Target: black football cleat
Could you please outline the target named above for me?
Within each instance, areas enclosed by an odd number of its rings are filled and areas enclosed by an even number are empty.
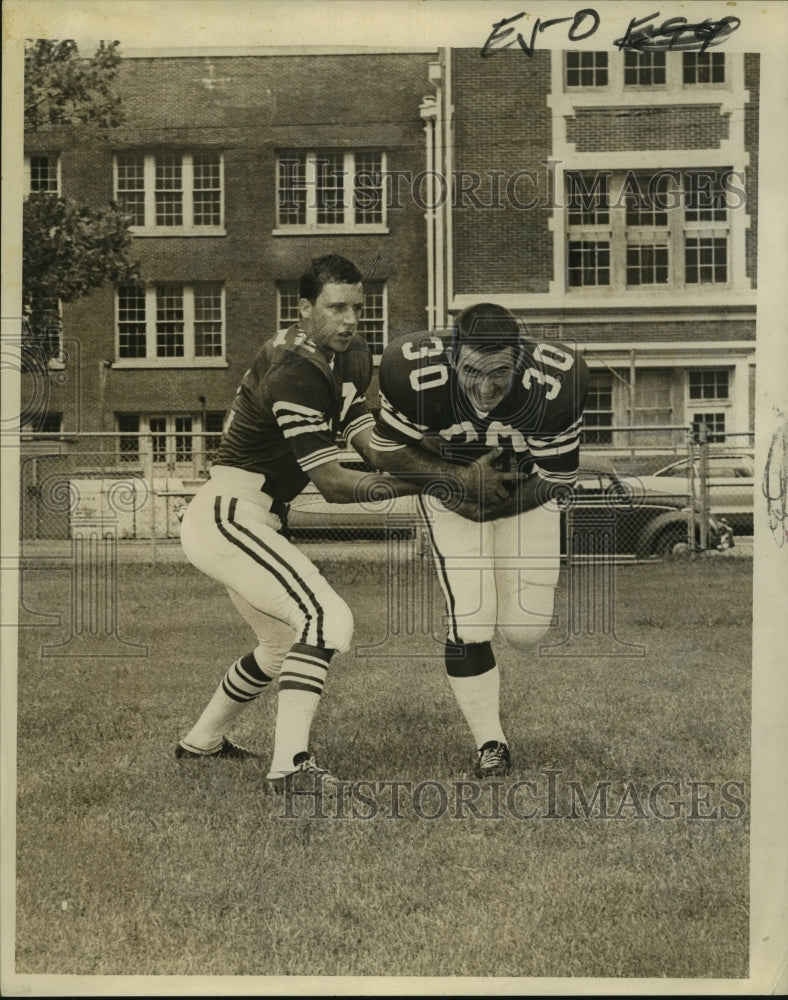
[[[507,744],[496,741],[487,741],[477,752],[477,759],[475,767],[475,777],[482,779],[504,777],[509,773],[511,766],[510,754]]]
[[[328,771],[319,767],[312,755],[306,752],[301,752],[293,758],[294,769],[280,777],[267,778],[268,785],[275,793],[280,794],[287,792],[291,794],[317,794],[331,796],[342,795],[344,783],[334,776]]]
[[[223,737],[221,745],[217,750],[210,753],[201,753],[189,750],[180,743],[176,746],[175,755],[177,759],[207,759],[214,760],[218,759],[233,760],[259,759],[260,755],[246,748],[231,741],[228,737]]]

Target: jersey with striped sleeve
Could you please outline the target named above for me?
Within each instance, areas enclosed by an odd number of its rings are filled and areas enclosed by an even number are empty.
[[[296,325],[278,333],[263,346],[243,378],[226,419],[215,462],[265,475],[265,491],[283,502],[291,501],[308,483],[310,470],[341,457],[336,442],[337,433],[342,432],[348,444],[359,430],[374,423],[364,395],[371,379],[372,361],[368,347],[361,337],[355,335],[347,352],[335,354],[330,363],[309,337]]]
[[[578,468],[580,429],[588,385],[587,368],[582,358],[568,346],[557,342],[523,342],[511,389],[502,402],[490,413],[479,413],[462,390],[448,355],[449,337],[426,333],[402,337],[391,342],[384,352],[379,370],[381,406],[371,444],[379,451],[395,451],[406,445],[418,445],[460,464],[468,464],[496,445],[504,449],[496,464],[527,474],[534,472],[547,481],[572,485]]]

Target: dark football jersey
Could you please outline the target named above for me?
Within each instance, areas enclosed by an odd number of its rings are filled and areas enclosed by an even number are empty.
[[[331,363],[297,325],[278,333],[263,346],[243,378],[224,424],[222,438],[215,462],[262,474],[266,477],[265,491],[287,503],[302,490],[309,480],[308,471],[340,457],[335,437],[340,430],[348,441],[361,429],[374,423],[364,397],[371,378],[372,363],[368,346],[359,336],[354,337],[348,350],[335,355]]]
[[[373,436],[373,445],[380,451],[395,451],[410,443],[430,448],[447,460],[467,465],[495,446],[504,448],[499,464],[526,474],[534,471],[547,481],[573,484],[578,466],[579,434],[589,378],[584,360],[566,345],[555,342],[524,342],[511,389],[502,402],[489,413],[478,412],[461,389],[447,352],[450,337],[424,333],[394,339],[385,350],[380,367],[381,408]]]

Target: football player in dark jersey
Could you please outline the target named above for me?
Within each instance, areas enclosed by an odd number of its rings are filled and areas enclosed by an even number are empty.
[[[371,376],[371,356],[365,341],[355,333],[363,302],[362,276],[353,263],[336,254],[314,259],[299,284],[301,322],[267,340],[243,378],[224,425],[221,444],[209,477],[186,510],[180,533],[185,554],[196,567],[226,586],[233,602],[257,635],[257,647],[234,661],[200,717],[176,748],[177,758],[241,758],[253,755],[225,735],[245,707],[279,676],[278,703],[273,756],[267,779],[281,789],[287,776],[304,774],[327,791],[336,790],[336,779],[318,766],[309,750],[310,729],[333,652],[349,650],[354,626],[351,611],[305,554],[282,535],[282,521],[287,505],[311,480],[328,501],[339,503],[365,500],[413,493],[418,488],[389,476],[348,469],[341,465],[335,436],[342,431],[346,441],[367,458],[374,421],[364,398]]]
[[[375,465],[405,479],[432,476],[434,486],[419,497],[432,546],[437,572],[446,601],[448,632],[444,656],[449,682],[475,739],[477,777],[491,777],[506,774],[511,766],[509,746],[501,725],[499,701],[500,676],[491,643],[496,628],[514,649],[532,651],[551,623],[560,556],[558,499],[574,482],[578,464],[579,432],[587,388],[587,372],[584,361],[565,344],[528,342],[513,315],[496,304],[480,303],[459,313],[451,334],[419,334],[397,338],[386,347],[380,367],[381,408],[371,442]]]

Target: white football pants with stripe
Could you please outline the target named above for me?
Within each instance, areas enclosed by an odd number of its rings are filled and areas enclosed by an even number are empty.
[[[555,589],[560,570],[560,514],[543,506],[511,517],[480,523],[469,520],[447,509],[437,500],[427,497],[420,500],[430,539],[438,577],[446,600],[448,639],[451,643],[480,643],[492,640],[496,626],[509,644],[517,649],[528,649],[542,641],[552,619]]]
[[[252,492],[246,493],[211,480],[202,486],[186,510],[181,528],[181,541],[188,559],[198,569],[226,586],[236,606],[253,630],[262,646],[276,646],[283,656],[294,642],[344,652],[350,648],[353,631],[352,612],[307,556],[278,533],[281,521],[267,509],[267,504]]]

